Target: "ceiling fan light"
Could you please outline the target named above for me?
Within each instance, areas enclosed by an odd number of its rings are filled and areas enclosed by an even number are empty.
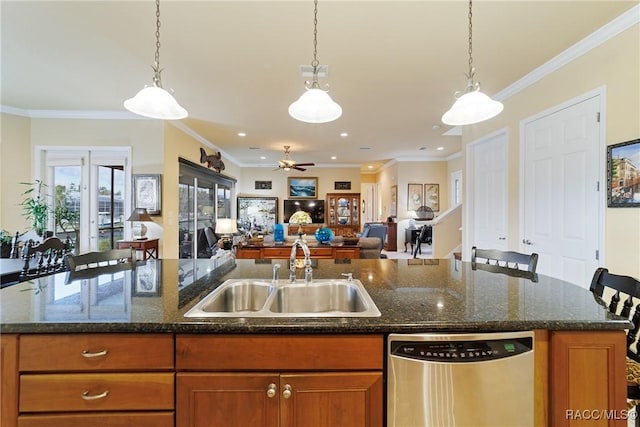
[[[303,93],[298,100],[290,105],[288,111],[291,117],[297,120],[309,123],[325,123],[333,121],[339,118],[342,114],[342,108],[335,102],[331,98],[326,91],[319,88],[310,88]]]
[[[148,86],[140,90],[134,97],[124,101],[124,107],[131,112],[142,116],[156,119],[175,120],[186,118],[188,115],[187,111],[180,105],[170,93],[161,87],[153,86]]]
[[[456,100],[454,104],[442,117],[442,122],[448,125],[456,126],[473,124],[493,118],[502,112],[504,107],[502,103],[494,100],[485,94],[479,91],[472,91],[466,93]]]

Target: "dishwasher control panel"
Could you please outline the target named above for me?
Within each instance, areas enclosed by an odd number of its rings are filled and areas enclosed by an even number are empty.
[[[397,356],[424,361],[428,361],[454,363],[475,362],[494,360],[510,357],[529,352],[533,350],[533,338],[528,337],[524,338],[485,340],[455,341],[390,341],[390,352],[391,356]]]

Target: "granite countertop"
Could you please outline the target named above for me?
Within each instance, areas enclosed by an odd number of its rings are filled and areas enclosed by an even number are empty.
[[[78,278],[62,273],[0,289],[0,332],[5,333],[98,333],[118,332],[155,333],[161,332],[190,333],[410,333],[437,331],[504,331],[539,329],[556,330],[620,330],[632,327],[630,321],[611,315],[599,305],[589,291],[575,285],[545,276],[513,277],[465,262],[453,260],[400,260],[378,259],[338,260],[313,260],[314,279],[340,279],[342,273],[353,273],[353,277],[360,280],[381,312],[381,316],[368,318],[224,318],[202,319],[185,318],[183,314],[226,279],[255,278],[270,280],[274,263],[282,265],[281,277],[286,277],[287,260],[241,260],[225,257],[219,259],[189,260],[150,260],[140,263],[135,270],[117,271],[91,278]]]

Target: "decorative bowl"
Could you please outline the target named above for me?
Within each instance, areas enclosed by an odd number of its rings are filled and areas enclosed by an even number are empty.
[[[334,233],[333,232],[330,228],[320,227],[315,232],[315,237],[318,242],[322,244],[328,244],[332,241],[334,237]]]

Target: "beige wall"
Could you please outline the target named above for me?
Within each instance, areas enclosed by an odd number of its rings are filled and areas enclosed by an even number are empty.
[[[283,200],[288,199],[288,177],[316,177],[318,180],[318,199],[326,199],[326,193],[360,193],[361,181],[360,168],[356,167],[348,168],[335,168],[313,167],[307,168],[305,172],[297,171],[285,172],[281,170],[274,170],[274,168],[255,168],[247,167],[240,170],[239,180],[237,190],[237,194],[241,196],[261,196],[278,197],[279,222],[283,221]],[[272,181],[272,190],[255,190],[255,180]],[[351,190],[338,191],[334,189],[334,181],[347,181],[351,182]]]
[[[486,135],[503,128],[508,130],[509,148],[509,242],[517,242],[519,230],[518,192],[520,144],[520,122],[528,118],[602,86],[606,87],[606,108],[604,112],[605,140],[606,146],[640,137],[640,80],[638,76],[640,68],[640,26],[636,25],[506,100],[504,112],[497,117],[481,124],[463,127],[463,146]],[[605,219],[604,266],[617,273],[640,277],[640,208],[605,208]],[[606,207],[606,191],[602,191],[601,203]],[[601,162],[606,162],[606,153],[603,149]]]
[[[19,182],[30,182],[32,178],[32,169],[30,141],[30,119],[7,114],[1,114],[0,151],[0,227],[13,234],[17,231],[25,231],[30,224],[21,217],[22,208],[18,205],[23,201],[22,193],[25,189],[20,187]]]

